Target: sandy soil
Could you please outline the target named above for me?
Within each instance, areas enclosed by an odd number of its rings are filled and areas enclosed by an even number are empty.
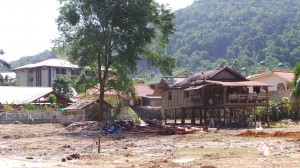
[[[6,125],[0,125],[0,167],[29,168],[46,167],[53,168],[70,167],[74,168],[91,167],[114,167],[121,168],[125,167],[136,168],[143,167],[147,168],[168,167],[201,167],[205,168],[222,167],[241,167],[245,168],[250,167],[268,167],[272,168],[277,167],[300,167],[300,137],[287,137],[269,136],[276,132],[286,132],[291,131],[295,132],[300,130],[300,125],[295,124],[281,128],[270,128],[261,130],[269,135],[261,136],[254,135],[250,137],[248,130],[255,132],[260,132],[254,129],[222,129],[217,131],[203,132],[201,131],[195,134],[177,135],[159,135],[155,133],[132,133],[128,132],[121,135],[109,135],[100,139],[101,154],[98,154],[98,138],[100,134],[100,130],[83,130],[81,127],[69,129],[59,124],[39,124],[35,125],[17,124],[10,124]],[[262,144],[266,144],[270,150],[266,157],[261,149]],[[61,161],[66,158],[65,162]],[[247,136],[240,136],[244,134]]]

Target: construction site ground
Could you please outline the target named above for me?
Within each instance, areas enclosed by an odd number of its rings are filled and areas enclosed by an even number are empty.
[[[266,128],[259,130],[252,128],[247,128],[209,129],[203,131],[202,127],[184,128],[172,128],[162,131],[162,128],[146,127],[140,129],[136,132],[125,132],[118,134],[112,134],[104,137],[100,135],[99,125],[91,122],[85,123],[74,124],[67,127],[60,124],[4,124],[0,125],[0,167],[29,168],[47,167],[52,168],[58,168],[67,167],[74,168],[97,167],[135,168],[180,167],[197,167],[210,168],[217,167],[224,168],[241,167],[245,168],[250,167],[272,168],[277,167],[300,168],[300,125],[296,123],[278,123],[272,128]],[[100,136],[100,153],[98,153],[98,148],[99,138]],[[176,134],[174,135],[163,135],[165,134]],[[263,151],[267,148],[268,152]]]

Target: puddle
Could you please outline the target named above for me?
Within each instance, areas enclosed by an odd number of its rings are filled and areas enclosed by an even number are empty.
[[[194,158],[180,158],[172,160],[173,162],[178,163],[186,163],[191,162],[197,159]]]
[[[229,154],[244,155],[248,155],[259,154],[259,152],[257,148],[226,148],[228,149],[220,148],[180,148],[176,150],[176,154],[177,153],[181,155],[198,156],[206,155],[207,154],[218,153]]]

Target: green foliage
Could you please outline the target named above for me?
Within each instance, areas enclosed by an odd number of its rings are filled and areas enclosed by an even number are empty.
[[[98,81],[97,82],[97,78],[96,76],[90,77],[86,76],[84,72],[86,71],[82,71],[82,73],[78,76],[72,79],[71,84],[77,92],[81,93],[85,93],[87,90],[96,85],[97,85]]]
[[[69,97],[71,90],[70,91],[71,84],[71,80],[65,76],[57,76],[57,77],[53,79],[52,83],[52,87],[54,91],[58,93],[67,97]]]
[[[282,112],[280,108],[281,108],[281,102],[279,101],[273,100],[275,101],[270,101],[269,114],[269,119],[272,121],[278,121],[284,119],[288,117],[288,113]],[[262,121],[266,121],[267,119],[267,109],[265,108],[258,108],[256,112],[257,119]]]
[[[13,110],[13,103],[9,104],[7,101],[5,105],[4,105],[2,109],[5,111],[8,111]]]
[[[22,105],[22,110],[36,110],[39,108],[35,105],[30,103],[25,103],[23,104]]]
[[[235,66],[238,68],[247,66],[248,74],[254,73],[258,71],[258,62],[263,60],[266,62],[267,70],[271,70],[277,67],[277,64],[281,62],[288,68],[295,66],[295,62],[300,61],[300,24],[298,24],[300,20],[298,9],[300,8],[300,1],[282,0],[283,1],[271,0],[266,1],[256,0],[197,0],[191,5],[175,12],[176,18],[176,31],[170,39],[169,47],[167,54],[176,59],[179,66],[192,72],[201,69],[208,69],[207,62],[212,63],[221,58],[226,60],[228,67],[237,59],[241,66]],[[218,65],[214,65],[216,69]]]
[[[55,104],[57,99],[55,95],[54,94],[50,94],[48,97],[48,99],[51,104]]]
[[[16,68],[24,65],[37,63],[45,60],[53,58],[57,58],[56,52],[54,51],[52,51],[46,50],[38,54],[31,56],[26,56],[22,57],[19,59],[15,61],[10,62],[11,68]],[[0,65],[0,72],[6,72],[7,70],[6,68],[2,68]]]
[[[11,67],[11,65],[9,63],[2,59],[0,59],[0,69],[2,67],[10,69]],[[3,55],[5,53],[1,48],[0,51],[0,55]]]
[[[130,107],[128,110],[128,114],[131,120],[135,122],[136,123],[140,123],[140,119],[138,115],[134,112],[134,109],[133,111]]]
[[[12,78],[7,75],[3,76],[0,74],[0,86],[16,86],[16,80]]]
[[[80,67],[89,67],[97,72],[97,81],[100,85],[99,104],[99,120],[103,120],[103,102],[105,89],[116,87],[127,90],[127,83],[129,75],[138,70],[137,61],[141,59],[147,60],[149,64],[159,67],[162,73],[170,73],[175,66],[175,62],[172,58],[164,56],[164,50],[169,40],[169,35],[173,33],[175,29],[173,20],[174,16],[171,11],[160,5],[153,0],[133,0],[125,1],[121,0],[116,1],[106,0],[97,1],[89,0],[85,1],[63,0],[59,9],[59,16],[57,19],[58,29],[61,35],[59,39],[57,39],[56,44],[64,54],[70,56],[72,60],[77,61]],[[109,72],[110,70],[127,75],[117,80],[126,80],[119,83],[109,82],[114,76]]]
[[[293,70],[294,74],[294,78],[292,83],[293,83],[292,95],[293,95],[295,101],[296,109],[294,119],[297,120],[298,120],[299,109],[299,105],[300,89],[300,62],[298,62],[294,68]]]

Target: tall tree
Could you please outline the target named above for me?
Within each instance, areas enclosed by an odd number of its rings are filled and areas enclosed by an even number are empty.
[[[11,67],[9,63],[2,59],[0,59],[0,68],[2,66],[10,69]],[[3,55],[5,53],[1,48],[0,51],[0,55]]]
[[[80,66],[84,67],[97,68],[97,76],[100,84],[99,105],[99,121],[103,120],[103,111],[104,93],[108,85],[108,82],[112,77],[109,71],[112,70],[125,74],[131,74],[137,70],[137,60],[144,59],[148,61],[149,65],[154,65],[160,68],[163,73],[170,73],[175,66],[175,61],[169,57],[163,56],[161,50],[155,50],[155,46],[166,47],[169,35],[174,32],[174,14],[164,6],[157,3],[153,0],[60,0],[61,4],[59,16],[57,20],[60,37],[57,41],[58,46],[64,47],[64,52],[71,57],[72,60],[76,60]],[[155,40],[156,45],[152,45]]]

